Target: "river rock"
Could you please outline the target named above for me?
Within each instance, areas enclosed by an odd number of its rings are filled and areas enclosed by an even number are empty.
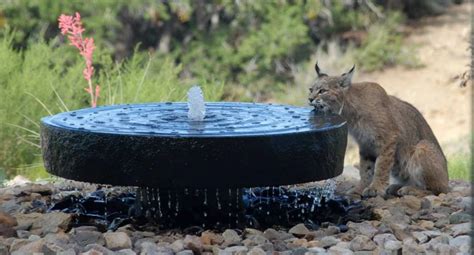
[[[349,249],[344,248],[336,246],[333,246],[327,250],[328,254],[331,255],[351,255],[355,253]]]
[[[350,243],[349,248],[353,251],[371,251],[375,249],[376,247],[376,245],[369,237],[361,235],[357,235]]]
[[[184,241],[184,245],[186,249],[189,249],[198,254],[202,251],[203,247],[203,245],[201,240],[199,237],[192,235],[186,235],[183,241]]]
[[[253,248],[246,254],[251,255],[266,255],[266,252],[262,249],[259,247],[255,247]]]
[[[263,233],[263,236],[269,240],[279,240],[281,236],[281,234],[276,230],[272,228],[268,228],[270,229],[266,229]]]
[[[0,211],[0,236],[6,237],[10,237],[14,236],[16,231],[15,232],[14,226],[18,225],[17,224],[17,222],[15,218],[6,213]]]
[[[184,250],[185,249],[185,245],[183,240],[178,240],[174,241],[172,244],[171,243],[169,247],[173,250],[173,252],[177,253]],[[201,239],[202,241],[202,237],[201,235]]]
[[[118,251],[114,254],[121,255],[136,255],[137,253],[131,249],[123,249]]]
[[[461,235],[454,238],[449,241],[449,245],[457,248],[461,251],[459,252],[468,253],[469,253],[471,248],[471,237],[467,235]]]
[[[184,251],[177,252],[176,255],[192,255],[194,254],[193,251],[189,250],[182,250]]]
[[[293,235],[302,237],[308,234],[309,234],[310,231],[308,229],[305,225],[301,223],[301,224],[296,225],[292,227],[289,231],[290,234],[294,234]]]
[[[227,252],[231,254],[246,254],[248,250],[248,248],[244,246],[231,246],[233,247],[228,247],[224,249],[224,252]]]
[[[471,221],[471,215],[463,212],[455,212],[449,216],[449,223],[452,224],[457,224],[469,222]]]
[[[333,236],[325,236],[327,237],[323,237],[320,241],[321,245],[323,248],[327,248],[335,245],[339,242],[341,241],[341,240]]]
[[[223,239],[224,237],[224,246],[226,246],[235,245],[240,243],[242,239],[236,231],[231,229],[226,229],[222,234]]]
[[[350,222],[346,225],[350,228],[348,229],[353,229],[355,232],[368,237],[371,238],[378,232],[378,229],[373,226],[369,223],[368,222],[364,222],[358,223]]]
[[[392,251],[397,251],[402,248],[402,243],[400,241],[396,240],[386,240],[383,246],[385,250],[386,249]]]
[[[453,225],[451,227],[452,235],[455,237],[459,235],[463,235],[468,234],[471,232],[471,223],[467,222],[465,223],[464,223]]]
[[[395,236],[393,234],[387,233],[383,233],[385,234],[378,234],[373,237],[373,241],[375,242],[377,246],[383,247],[387,240],[392,240],[396,241],[397,240]]]
[[[71,238],[81,246],[87,246],[85,245],[96,243],[96,244],[105,245],[105,240],[101,232],[95,231],[85,230],[83,231],[75,231],[75,233],[71,234]]]
[[[103,236],[105,240],[106,247],[111,250],[118,250],[130,248],[132,247],[132,243],[131,240],[127,234],[123,232],[107,232],[109,233],[104,233]]]
[[[203,231],[205,232],[201,233],[201,240],[204,245],[215,245],[215,244],[219,245],[223,243],[224,242],[224,238],[220,235],[212,232],[210,231]]]

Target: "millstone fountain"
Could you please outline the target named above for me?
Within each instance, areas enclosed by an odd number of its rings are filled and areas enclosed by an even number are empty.
[[[342,173],[347,134],[346,122],[337,115],[324,115],[307,108],[273,104],[243,103],[204,103],[198,87],[189,91],[189,103],[157,103],[117,105],[85,109],[57,114],[42,119],[41,134],[43,157],[47,171],[63,178],[92,183],[137,187],[135,205],[129,213],[156,220],[163,227],[185,227],[191,225],[200,225],[208,227],[230,227],[268,225],[277,222],[283,224],[299,220],[310,220],[316,214],[322,214],[322,204],[331,198],[322,190],[310,189],[302,191],[283,186],[329,179]]]

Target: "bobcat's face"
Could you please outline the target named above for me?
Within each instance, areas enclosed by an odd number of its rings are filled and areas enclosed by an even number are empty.
[[[326,113],[332,112],[333,113],[337,113],[342,105],[344,95],[343,90],[338,84],[340,83],[340,77],[333,77],[326,76],[316,79],[309,91],[309,96],[308,100],[310,105],[315,107],[315,109],[322,111]]]
[[[322,111],[325,113],[341,113],[343,105],[345,92],[350,85],[354,67],[347,73],[345,73],[340,76],[329,76],[321,72],[317,64],[315,67],[318,77],[312,85],[309,91],[309,95],[308,99],[310,105],[315,107],[316,110]]]

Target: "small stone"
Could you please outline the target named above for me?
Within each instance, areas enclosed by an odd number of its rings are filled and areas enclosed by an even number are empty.
[[[377,246],[383,247],[386,241],[391,240],[397,241],[395,240],[397,240],[395,236],[394,235],[389,233],[384,233],[386,234],[380,234],[376,235],[373,237],[373,241],[375,242]]]
[[[118,250],[125,249],[133,247],[132,246],[131,240],[127,234],[123,232],[112,232],[108,233],[104,233],[103,236],[105,240],[106,247],[109,249],[114,250]]]
[[[85,245],[84,250],[88,251],[90,250],[94,250],[100,252],[101,254],[108,255],[114,255],[115,253],[111,250],[98,244],[90,244],[86,246]]]
[[[437,244],[432,247],[439,253],[437,254],[457,254],[459,253],[459,249],[457,247],[453,247],[448,244],[440,243]]]
[[[302,238],[303,239],[296,239],[291,243],[295,245],[295,247],[302,247],[307,248],[308,242],[306,239]]]
[[[319,247],[310,247],[309,249],[308,247],[308,252],[319,254],[322,253],[326,253],[326,249]]]
[[[234,245],[239,244],[241,241],[242,240],[238,233],[234,230],[230,229],[226,229],[222,234],[222,236],[224,239],[225,246]]]
[[[402,248],[402,243],[400,241],[396,240],[386,240],[383,247],[388,250],[395,251],[396,251]]]
[[[471,221],[471,215],[467,214],[468,213],[459,212],[455,212],[449,216],[449,223],[452,224],[457,224],[469,222]]]
[[[242,241],[242,245],[243,244],[248,247],[262,245],[266,245],[264,244],[270,243],[268,239],[267,240],[264,236],[258,235],[252,235],[254,236],[249,236],[249,237]]]
[[[132,251],[134,250],[128,249],[123,249],[116,252],[117,255],[136,255],[136,252]]]
[[[17,252],[21,252],[36,253],[41,253],[45,252],[43,250],[45,247],[45,241],[41,239],[30,243],[26,244],[18,249]]]
[[[309,241],[307,245],[309,247],[307,248],[316,247],[321,247],[322,245],[320,241],[318,240],[311,240],[313,241]]]
[[[468,222],[464,223],[458,224],[451,226],[452,233],[453,231],[452,235],[455,237],[459,235],[461,235],[470,234],[471,230],[471,223]]]
[[[259,247],[255,247],[251,249],[248,253],[248,255],[266,255],[266,252],[262,249]]]
[[[449,241],[449,245],[457,248],[461,251],[459,252],[468,253],[469,253],[471,248],[471,237],[467,235],[461,235],[454,238]]]
[[[378,229],[371,225],[370,223],[366,222],[357,223],[349,222],[347,225],[349,228],[354,230],[355,232],[368,237],[371,238],[378,232]]]
[[[376,207],[373,211],[375,218],[379,220],[384,220],[382,219],[387,218],[391,216],[392,216],[389,210],[377,208]]]
[[[435,224],[431,221],[421,220],[418,223],[418,224],[421,228],[428,229],[433,229]]]
[[[103,253],[95,249],[91,249],[86,252],[82,253],[79,254],[82,255],[103,255]]]
[[[357,235],[350,243],[350,244],[349,248],[353,251],[371,251],[375,249],[376,248],[376,244],[366,236],[361,235]]]
[[[248,250],[248,248],[244,246],[233,246],[225,248],[224,252],[228,252],[232,254],[246,254],[246,253]]]
[[[105,245],[105,241],[101,233],[97,231],[93,231],[85,230],[83,231],[77,231],[76,230],[74,234],[71,234],[71,238],[81,246],[87,246],[85,245],[96,243],[96,244]]]
[[[398,240],[402,240],[408,237],[410,237],[410,235],[407,230],[407,226],[403,224],[394,223],[390,223],[389,226],[395,236]]]
[[[24,230],[17,230],[16,232],[18,237],[22,239],[26,239],[32,234],[28,231]],[[1,236],[1,232],[0,234]]]
[[[245,228],[243,232],[243,235],[247,236],[252,235],[261,235],[263,234],[262,231],[256,229],[250,228]]]
[[[57,252],[57,254],[55,255],[76,255],[76,251],[72,248],[70,248],[68,249],[63,251]]]
[[[279,232],[272,228],[268,228],[270,229],[266,229],[263,233],[263,236],[269,240],[279,240],[281,235],[280,234]]]
[[[194,254],[192,250],[182,250],[184,251],[177,252],[176,255],[192,255]]]
[[[320,241],[321,245],[323,248],[327,248],[336,245],[339,241],[340,243],[340,239],[338,239],[333,236],[325,236],[327,237],[323,237]]]
[[[421,199],[411,195],[406,195],[400,199],[403,204],[407,207],[412,209],[416,211],[420,210],[422,205]]]
[[[71,223],[72,218],[71,214],[60,212],[53,212],[49,213],[43,214],[33,220],[31,227],[31,232],[39,234],[56,233],[60,231],[66,231],[69,227],[70,221]]]
[[[173,252],[177,253],[184,250],[185,249],[185,245],[183,241],[184,240],[177,239],[179,240],[174,241],[169,247],[173,250]],[[201,238],[202,240],[202,237]]]
[[[336,245],[336,246],[348,249],[350,249],[350,242],[345,241],[340,241],[342,242],[338,242]]]
[[[305,225],[301,223],[301,224],[296,225],[289,230],[289,233],[294,235],[302,237],[308,234],[309,234],[310,231],[308,229]]]
[[[425,234],[421,232],[413,232],[412,234],[420,244],[424,243],[428,241],[428,236]]]
[[[340,233],[340,229],[336,226],[328,226],[327,229],[324,230],[325,235],[335,235],[339,233]]]
[[[336,246],[332,246],[332,247],[327,250],[329,251],[327,251],[329,255],[350,255],[354,254],[351,250]]]
[[[198,254],[202,252],[203,246],[201,239],[199,237],[192,235],[186,235],[183,241],[184,241],[184,245],[186,249],[189,249]]]

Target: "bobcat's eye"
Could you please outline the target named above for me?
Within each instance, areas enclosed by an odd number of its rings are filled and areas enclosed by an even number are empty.
[[[320,89],[318,93],[321,94],[325,93],[329,90],[325,89]]]
[[[313,88],[309,88],[310,93],[314,92],[313,91]]]

